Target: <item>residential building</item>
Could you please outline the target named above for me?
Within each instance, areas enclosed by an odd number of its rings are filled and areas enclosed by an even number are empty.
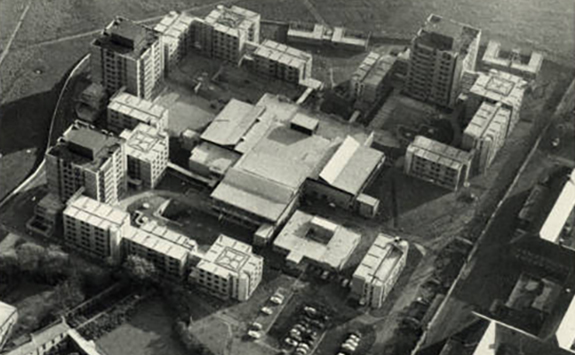
[[[67,206],[63,213],[64,235],[64,240],[67,245],[81,252],[98,259],[101,259],[113,264],[120,261],[121,254],[120,246],[122,239],[126,234],[130,224],[130,217],[128,213],[118,208],[103,203],[86,196],[79,195],[69,201]]]
[[[393,88],[391,84],[392,70],[397,58],[387,54],[381,54],[374,52],[370,52],[364,59],[360,65],[353,74],[350,81],[350,90],[351,94],[356,101],[354,105],[356,109],[367,111],[374,106],[378,102],[389,94]]]
[[[128,227],[122,241],[124,251],[128,255],[136,255],[145,259],[153,263],[159,273],[158,277],[174,281],[181,281],[185,279],[189,261],[192,254],[197,252],[198,245],[195,241],[164,226],[159,225],[156,221],[145,223],[145,224],[138,228],[132,226]]]
[[[18,319],[18,313],[17,308],[6,303],[0,301],[0,351],[1,351],[10,335],[12,330]]]
[[[81,188],[85,188],[84,194],[99,201],[110,204],[115,204],[126,190],[126,176],[127,164],[124,140],[104,131],[97,130],[91,126],[76,122],[69,127],[55,145],[46,152],[46,171],[48,191],[60,197],[61,202],[65,202]]]
[[[49,193],[43,197],[34,208],[34,216],[28,221],[26,226],[31,231],[39,234],[45,237],[49,237],[53,235],[54,231],[61,225],[61,214],[65,207],[65,205],[60,200],[59,196],[52,193]]]
[[[100,84],[96,83],[92,83],[82,91],[75,105],[75,111],[77,116],[82,120],[93,124],[99,117],[104,110],[105,110],[108,98],[105,88]]]
[[[119,135],[125,129],[133,130],[138,124],[143,123],[154,127],[160,130],[165,130],[168,128],[169,116],[169,110],[161,105],[152,102],[148,100],[137,97],[128,93],[124,90],[120,90],[112,97],[107,109],[107,121],[108,129]]]
[[[273,250],[285,256],[287,264],[291,266],[296,266],[302,263],[308,263],[330,271],[341,271],[359,243],[361,238],[360,234],[320,217],[310,215],[298,210],[291,217],[273,242]]]
[[[167,133],[156,128],[142,123],[140,123],[133,131],[125,130],[120,136],[126,140],[125,146],[127,158],[127,169],[128,181],[140,188],[147,189],[155,188],[159,181],[163,177],[169,161],[169,138]]]
[[[244,53],[247,42],[259,43],[260,39],[260,24],[261,16],[255,12],[235,6],[227,7],[219,4],[210,14],[203,19],[196,18],[192,23],[193,44],[194,48],[209,57],[214,57],[238,64]]]
[[[476,173],[482,173],[486,171],[495,158],[499,150],[503,147],[506,138],[511,128],[511,121],[512,111],[498,103],[483,102],[463,132],[461,147],[467,151],[475,151],[473,166],[472,171]]]
[[[166,72],[173,70],[186,54],[191,47],[192,43],[192,39],[191,28],[194,18],[184,13],[180,13],[175,11],[170,11],[153,29],[160,34],[163,49],[164,61]]]
[[[309,45],[324,46],[328,46],[351,50],[365,51],[368,46],[370,34],[359,31],[350,30],[343,27],[331,27],[321,24],[314,24],[295,22],[290,22],[287,34],[287,41],[291,43],[299,43]]]
[[[404,240],[383,234],[379,234],[354,272],[351,283],[351,295],[361,303],[367,305],[372,308],[380,308],[401,274],[406,262],[409,246],[408,242]]]
[[[542,53],[536,51],[524,53],[520,49],[516,48],[511,50],[502,48],[500,43],[494,40],[490,40],[484,53],[482,60],[483,65],[489,68],[507,72],[514,75],[520,76],[528,80],[535,80],[541,68],[544,57]]]
[[[361,144],[351,136],[347,136],[319,173],[316,179],[309,179],[306,183],[306,195],[310,196],[317,199],[323,199],[340,207],[347,209],[354,210],[358,209],[358,200],[361,195],[363,200],[367,197],[362,193],[378,174],[385,160],[385,155],[381,152],[370,147]],[[367,214],[374,215],[374,211]]]
[[[575,172],[575,168],[563,180],[563,185],[558,196],[553,204],[551,209],[547,215],[539,231],[539,235],[542,239],[565,246],[570,248],[575,249]]]
[[[312,69],[312,55],[308,53],[268,39],[267,39],[257,47],[253,53],[254,63],[254,67],[256,71],[264,75],[277,78],[281,80],[300,85],[307,86],[306,83],[311,77]]]
[[[430,139],[424,136],[417,136],[414,140],[408,147],[406,152],[404,169],[405,173],[444,187],[452,190],[456,190],[461,186],[466,183],[469,177],[473,154]]]
[[[408,94],[419,100],[436,104],[440,106],[452,108],[460,92],[460,79],[464,71],[474,71],[476,63],[481,34],[481,30],[432,14],[428,19],[412,41],[407,80],[405,89]]]
[[[116,17],[91,44],[91,67],[92,81],[103,85],[107,90],[109,94],[113,94],[122,87],[126,87],[126,92],[144,99],[150,99],[154,97],[161,87],[164,71],[163,50],[159,33],[142,25],[137,24],[123,17]]]
[[[201,260],[193,269],[190,275],[191,280],[207,291],[216,296],[223,299],[235,299],[241,301],[245,301],[249,299],[259,284],[262,278],[263,266],[264,261],[262,257],[253,253],[251,246],[221,234],[216,241],[204,255],[200,256]]]

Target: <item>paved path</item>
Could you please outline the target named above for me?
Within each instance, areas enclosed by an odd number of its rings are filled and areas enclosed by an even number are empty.
[[[21,15],[19,20],[10,37],[1,55],[0,56],[0,66],[7,55],[12,44],[22,24],[31,5],[32,1],[33,0],[29,0]]]

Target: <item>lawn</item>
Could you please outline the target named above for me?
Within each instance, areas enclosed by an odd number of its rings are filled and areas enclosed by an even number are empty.
[[[173,320],[167,306],[160,298],[154,297],[139,304],[133,317],[126,323],[117,328],[96,341],[97,344],[105,350],[108,355],[152,355],[163,354],[184,355],[186,352],[173,331]]]

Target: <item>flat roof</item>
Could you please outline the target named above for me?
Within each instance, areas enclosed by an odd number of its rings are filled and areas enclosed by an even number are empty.
[[[161,21],[154,27],[154,30],[160,33],[164,36],[173,38],[177,39],[184,35],[189,30],[194,18],[184,13],[180,13],[175,11],[170,11],[167,15],[163,17]]]
[[[407,150],[417,156],[430,161],[455,169],[459,169],[462,165],[469,164],[471,160],[471,155],[470,153],[439,142],[423,136],[418,135],[408,147]]]
[[[573,298],[570,303],[568,308],[563,317],[555,334],[559,345],[561,348],[569,351],[575,353],[575,298]]]
[[[120,91],[112,97],[108,106],[108,110],[114,111],[133,118],[150,125],[154,125],[166,115],[168,114],[168,109],[158,104],[156,104],[151,101],[135,96],[124,91]]]
[[[254,55],[270,59],[277,62],[280,62],[286,65],[294,67],[301,67],[312,60],[312,55],[304,51],[267,39],[258,46],[254,52]]]
[[[361,82],[366,82],[377,86],[386,76],[391,70],[397,58],[387,54],[379,54],[375,52],[370,52],[364,59],[362,62],[352,75],[352,79]]]
[[[65,131],[63,135],[54,146],[50,148],[47,154],[92,171],[96,171],[105,163],[112,153],[119,149],[124,140],[111,134],[108,134],[80,123],[74,123]]]
[[[384,158],[384,154],[374,149],[362,145],[353,138],[348,136],[339,147],[335,153],[320,173],[319,177],[328,184],[355,196],[360,193],[366,182],[372,174],[381,164]]]
[[[2,326],[16,311],[17,313],[17,308],[4,302],[0,301],[0,326]]]
[[[562,287],[554,282],[540,277],[536,277],[522,272],[506,302],[507,307],[520,310],[527,308],[532,308],[545,313],[550,313],[562,291]]]
[[[128,213],[116,207],[111,206],[88,197],[82,195],[68,202],[68,205],[63,213],[65,215],[87,223],[102,229],[114,229],[119,228],[124,224],[128,222],[130,217]]]
[[[160,226],[155,222],[149,222],[138,228],[129,226],[124,236],[125,239],[161,254],[181,261],[185,260],[189,254],[197,250],[197,243],[191,239],[164,226]]]
[[[273,243],[274,247],[279,248],[288,252],[287,259],[297,264],[305,258],[330,267],[337,270],[342,269],[344,265],[358,245],[361,238],[360,234],[341,226],[337,225],[330,221],[297,210],[288,221]],[[308,233],[312,224],[312,219],[316,224],[318,220],[335,226],[335,231],[327,243],[323,243],[308,237]]]
[[[557,199],[541,228],[539,234],[542,239],[555,243],[558,243],[561,236],[561,233],[567,221],[575,206],[575,169],[573,169],[569,176],[569,178],[565,183]]]
[[[464,134],[478,139],[485,136],[492,129],[502,129],[504,138],[507,134],[507,128],[510,124],[511,116],[511,110],[498,104],[495,104],[485,101],[481,105],[464,131]],[[500,128],[496,128],[495,125],[500,125]]]
[[[125,18],[118,16],[111,22],[108,25],[97,38],[93,40],[92,45],[111,51],[119,55],[129,57],[136,60],[155,42],[159,40],[159,34],[155,30],[151,29]]]
[[[526,73],[537,74],[541,67],[543,60],[543,55],[539,52],[534,51],[527,53],[523,53],[518,48],[511,51],[510,55],[504,55],[501,50],[501,43],[493,40],[489,40],[488,44],[482,60],[487,64],[512,68]],[[526,57],[527,59],[524,63],[521,57]],[[507,54],[510,50],[506,50]]]
[[[234,5],[230,7],[221,5],[219,5],[204,18],[205,23],[212,25],[216,30],[236,36],[239,36],[239,31],[246,32],[255,22],[259,22],[261,16],[257,13]]]
[[[121,135],[122,138],[126,139],[126,154],[139,160],[151,162],[155,160],[160,155],[168,150],[167,134],[160,131],[156,128],[142,123],[139,123],[133,131],[124,130]]]
[[[527,82],[519,76],[492,69],[488,74],[479,72],[477,77],[469,92],[472,94],[479,96],[484,97],[496,102],[500,102],[511,107],[515,110],[519,110],[527,86]]]
[[[256,122],[258,118],[263,112],[265,108],[240,101],[236,99],[232,99],[215,118],[201,136],[202,140],[207,141],[224,146],[234,146],[238,144]]]
[[[428,46],[444,51],[450,51],[454,53],[467,53],[472,42],[480,36],[482,30],[458,22],[450,19],[446,19],[437,15],[431,14],[427,19],[424,25],[418,33],[415,40]]]
[[[241,155],[237,152],[226,149],[209,142],[203,142],[192,149],[189,161],[206,166],[209,170],[221,175],[225,174],[226,171],[238,161]]]
[[[197,268],[205,270],[222,277],[227,278],[231,276],[240,277],[244,273],[252,273],[263,261],[262,257],[253,253],[251,245],[239,241],[224,235],[220,235],[214,243],[202,257],[201,261],[198,263]]]
[[[396,241],[393,237],[380,233],[370,247],[359,265],[354,272],[353,277],[364,279],[366,283],[376,286],[385,284],[387,278],[391,275],[401,259],[407,253],[409,246],[408,242],[404,240]]]

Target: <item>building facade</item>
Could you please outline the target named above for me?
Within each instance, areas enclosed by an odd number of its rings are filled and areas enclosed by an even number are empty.
[[[147,99],[153,98],[160,89],[164,71],[164,56],[160,37],[158,32],[122,17],[116,17],[91,44],[91,67],[92,81],[103,85],[107,90],[109,94],[113,94],[122,87],[126,87],[127,92],[136,96]]]
[[[120,246],[122,239],[130,225],[130,217],[128,213],[119,209],[100,202],[89,197],[80,195],[69,201],[67,206],[63,213],[64,236],[64,240],[67,245],[83,253],[98,259],[104,260],[112,264],[116,264],[120,261],[121,253]]]
[[[121,195],[126,191],[126,177],[127,163],[124,143],[123,139],[114,136],[104,131],[99,131],[89,126],[76,122],[68,128],[64,134],[58,141],[46,154],[46,173],[49,192],[59,196],[61,201],[65,202],[81,188],[84,188],[84,194],[96,200],[110,204],[116,203]]]
[[[432,14],[412,41],[407,79],[405,91],[411,96],[419,100],[434,103],[440,106],[453,107],[459,94],[461,76],[464,71],[474,71],[481,35],[481,30]]]
[[[284,81],[303,85],[307,79],[311,77],[312,67],[312,56],[308,53],[268,39],[266,39],[263,43],[258,46],[253,53],[254,63],[254,67],[257,72],[270,77],[274,77]]]
[[[140,124],[132,131],[125,130],[120,136],[126,140],[127,168],[128,181],[136,186],[145,189],[151,189],[155,187],[163,176],[167,167],[169,159],[169,138],[165,131],[161,131],[154,127],[143,124]]]
[[[239,63],[244,53],[245,47],[247,42],[259,43],[260,39],[260,24],[261,16],[255,12],[235,6],[227,7],[219,4],[205,19],[195,18],[192,24],[192,29],[193,47],[204,55],[225,60],[234,63]]]
[[[469,177],[472,160],[472,154],[468,152],[458,149],[422,136],[416,136],[415,140],[409,145],[406,152],[404,170],[406,174],[411,175],[438,185],[452,190],[456,190],[461,186],[466,183]]]
[[[372,107],[378,101],[386,96],[393,88],[391,84],[392,70],[397,58],[390,55],[382,55],[375,52],[370,52],[353,74],[350,81],[350,91],[356,102],[354,106],[358,109],[366,110]]]
[[[221,235],[205,254],[201,256],[201,260],[193,269],[190,275],[191,280],[211,294],[223,299],[235,299],[240,301],[244,301],[250,298],[262,279],[263,265],[264,262],[262,257],[253,253],[250,245],[238,241],[227,236]]]
[[[163,59],[166,72],[172,71],[183,58],[186,55],[192,44],[191,26],[194,18],[184,13],[179,13],[175,11],[170,11],[153,29],[160,34],[163,50],[164,59]]]
[[[0,301],[0,352],[3,347],[11,333],[12,330],[18,319],[18,312],[16,308],[6,303]]]
[[[376,239],[353,274],[351,285],[351,294],[353,298],[359,300],[360,304],[365,304],[372,308],[380,308],[401,274],[406,262],[409,245],[407,241],[381,234]]]
[[[169,110],[161,105],[155,104],[148,100],[137,97],[128,93],[124,90],[120,90],[112,97],[107,109],[107,121],[108,129],[117,134],[119,134],[125,129],[133,130],[138,124],[143,123],[154,127],[160,130],[164,130],[168,128],[169,116]]]

